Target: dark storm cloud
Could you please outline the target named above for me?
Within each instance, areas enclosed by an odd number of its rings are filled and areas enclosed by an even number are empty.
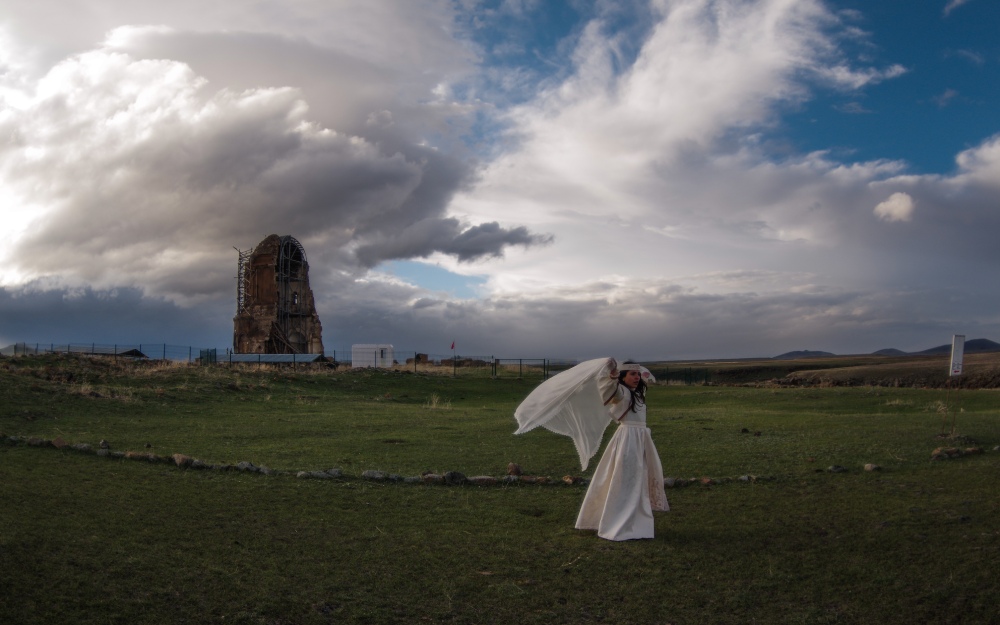
[[[386,260],[427,257],[436,252],[456,256],[459,261],[469,261],[487,257],[501,257],[505,248],[513,245],[528,246],[545,244],[553,239],[549,236],[532,235],[525,227],[506,229],[496,222],[481,224],[463,229],[460,222],[453,218],[440,219],[427,219],[412,225],[385,242],[364,245],[357,250],[356,255],[363,265],[373,267]]]
[[[595,283],[536,297],[507,297],[468,301],[414,297],[418,290],[393,284],[368,282],[351,287],[352,298],[337,298],[323,321],[328,349],[348,349],[351,342],[391,343],[401,352],[414,351],[446,355],[453,340],[460,355],[520,358],[589,358],[611,355],[644,359],[768,357],[799,349],[832,351],[838,353],[867,353],[891,347],[914,352],[947,342],[956,329],[948,314],[952,308],[986,308],[1000,304],[1000,297],[988,292],[971,295],[955,288],[946,299],[929,298],[927,293],[916,289],[874,292],[815,289],[798,292],[749,292],[726,294],[704,294],[675,285],[661,284],[626,290],[609,283]],[[970,337],[994,336],[998,329],[994,318],[984,317],[961,326]]]
[[[49,286],[39,281],[18,287],[0,287],[0,348],[16,342],[56,344],[60,343],[137,344],[145,342],[167,343],[171,345],[199,347],[219,347],[219,338],[231,333],[232,307],[216,305],[184,309],[165,299],[145,297],[139,289],[121,288],[106,290],[87,288],[73,289]]]

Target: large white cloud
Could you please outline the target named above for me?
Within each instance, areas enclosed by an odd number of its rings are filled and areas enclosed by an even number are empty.
[[[680,357],[766,355],[794,349],[845,351],[928,348],[924,335],[950,336],[959,320],[969,335],[1000,331],[996,296],[984,288],[1000,256],[996,243],[1000,139],[992,137],[958,155],[952,176],[912,176],[903,161],[840,162],[827,153],[775,152],[766,138],[784,114],[823,89],[852,93],[903,75],[899,64],[869,65],[842,53],[841,41],[866,36],[818,0],[656,0],[643,8],[653,19],[647,29],[617,30],[600,15],[564,40],[567,66],[540,83],[538,72],[481,68],[477,50],[459,26],[462,2],[257,3],[219,2],[192,18],[192,3],[123,3],[110,13],[96,11],[97,1],[70,3],[76,24],[40,26],[26,3],[10,19],[21,25],[8,43],[0,133],[13,139],[0,149],[7,262],[0,276],[0,316],[28,328],[34,304],[64,311],[67,292],[83,293],[76,301],[134,304],[141,287],[151,314],[206,325],[197,307],[177,308],[174,301],[224,310],[231,295],[236,246],[251,246],[268,233],[294,234],[307,247],[329,347],[387,341],[428,352],[457,339],[460,350],[485,355]],[[481,299],[462,301],[368,271],[384,259],[421,259],[487,280]],[[57,45],[32,46],[35,31],[65,35]],[[504,85],[520,90],[492,102],[475,99]],[[482,133],[506,125],[502,138]],[[531,2],[515,7],[530,19]],[[496,156],[480,164],[473,154]]]
[[[874,209],[875,216],[884,221],[892,222],[907,221],[911,221],[914,208],[914,202],[911,196],[906,193],[900,192],[895,192],[884,201],[876,205]]]
[[[325,127],[312,120],[300,90],[291,87],[215,88],[186,64],[171,60],[137,59],[127,53],[104,49],[78,54],[58,64],[36,84],[33,94],[18,107],[6,107],[0,127],[12,139],[0,151],[0,175],[8,192],[5,214],[24,212],[23,198],[30,199],[31,217],[22,217],[3,234],[16,239],[5,259],[26,279],[58,275],[68,281],[101,286],[129,285],[184,301],[215,297],[231,280],[229,264],[222,261],[234,244],[253,245],[268,232],[294,232],[329,265],[356,267],[355,249],[366,266],[390,258],[426,256],[437,251],[464,259],[501,255],[508,244],[532,245],[546,240],[522,227],[505,227],[493,220],[477,226],[444,215],[448,199],[471,176],[471,164],[460,154],[445,152],[406,136],[407,128],[368,138]],[[399,127],[413,122],[403,114]]]

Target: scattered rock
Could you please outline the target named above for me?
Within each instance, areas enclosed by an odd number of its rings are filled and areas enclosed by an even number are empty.
[[[194,459],[189,456],[177,453],[173,454],[172,458],[176,466],[183,468],[187,468],[191,466],[194,460]]]
[[[299,478],[322,479],[332,479],[334,477],[327,472],[323,471],[299,471],[295,476]]]
[[[827,468],[827,472],[836,473],[843,473],[849,471],[845,467],[838,465],[832,465]]]
[[[864,465],[864,470],[868,472],[874,472],[879,471],[882,469],[881,468],[878,464],[868,463]]]
[[[99,447],[102,449],[109,449],[110,447],[109,443],[106,440],[102,439],[99,443]]]
[[[438,474],[432,473],[426,473],[421,476],[422,482],[432,484],[437,483],[444,483],[444,477]]]
[[[985,452],[982,447],[969,447],[964,450],[964,454],[969,455],[981,454]],[[53,443],[54,445],[54,440]]]
[[[343,474],[341,469],[337,468],[332,468],[325,471],[328,476],[332,478],[340,478]]]
[[[474,476],[467,478],[468,482],[475,485],[486,486],[497,484],[498,480],[494,477],[490,476]]]
[[[210,468],[211,466],[202,461],[197,459],[193,459],[189,467],[192,469],[202,470]]]
[[[57,437],[51,441],[52,446],[56,447],[58,449],[63,449],[69,447],[69,443],[60,437]]]
[[[88,452],[92,451],[92,447],[88,444],[84,443],[78,443],[71,446],[71,449],[82,452]]]
[[[51,446],[51,441],[37,437],[30,437],[27,442],[28,446],[41,447]]]
[[[672,477],[665,477],[664,480],[664,486],[667,488],[673,488],[675,485],[676,479]]]
[[[102,448],[97,451],[97,455],[101,457],[106,457],[110,456],[110,451],[106,448]]]
[[[243,472],[258,472],[259,468],[251,462],[247,461],[243,461],[236,464],[236,469]]]
[[[943,448],[945,447],[939,447],[931,452],[931,460],[942,460],[960,457],[964,453],[960,449],[953,447]]]
[[[743,475],[738,478],[738,480],[744,482],[748,482],[752,481],[752,479],[750,475]]]
[[[520,476],[516,475],[508,475],[503,477],[501,481],[505,484],[509,484],[516,483],[520,481]]]
[[[418,476],[406,476],[408,477],[404,477],[403,482],[407,484],[412,484],[419,483],[423,480]]]
[[[520,478],[520,482],[528,484],[534,484],[538,483],[539,478],[537,476],[533,476],[521,475]]]
[[[744,427],[744,428],[741,429],[741,433],[746,434],[750,432],[750,430],[749,429]]]
[[[521,466],[516,463],[512,462],[507,465],[507,475],[514,476],[521,476],[523,473]]]
[[[698,481],[703,485],[713,485],[717,483],[716,480],[713,479],[709,477],[703,477]]]
[[[362,473],[362,478],[371,480],[382,481],[387,479],[387,474],[384,472],[376,470],[367,470]]]
[[[151,444],[147,442],[144,446],[147,449],[151,449],[152,447],[152,445]]]
[[[446,484],[453,485],[457,485],[465,483],[467,479],[463,473],[455,471],[449,471],[444,474],[444,480]]]

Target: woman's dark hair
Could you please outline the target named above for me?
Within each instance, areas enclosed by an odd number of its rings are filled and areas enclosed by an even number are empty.
[[[628,370],[619,371],[618,380],[630,393],[629,411],[636,412],[636,405],[643,405],[645,401],[645,394],[647,387],[645,380],[640,375],[640,380],[634,391],[623,383],[624,378]],[[632,361],[626,361],[622,364],[636,364]]]

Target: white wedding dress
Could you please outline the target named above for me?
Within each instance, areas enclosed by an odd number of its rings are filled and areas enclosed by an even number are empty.
[[[609,375],[614,362],[608,359],[598,359],[583,363],[550,379],[535,389],[515,411],[519,434],[540,426],[573,439],[584,469],[599,447],[605,427],[613,420],[619,423],[594,473],[576,522],[576,529],[596,530],[600,537],[616,541],[654,537],[653,511],[669,511],[664,488],[662,465],[646,424],[646,406],[638,403],[635,413],[629,410],[630,390]]]

